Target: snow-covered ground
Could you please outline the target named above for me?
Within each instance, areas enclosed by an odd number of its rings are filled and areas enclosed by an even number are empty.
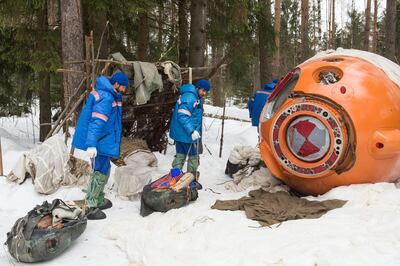
[[[199,193],[199,199],[183,208],[163,213],[155,213],[145,218],[139,215],[140,201],[123,201],[108,190],[108,197],[114,202],[114,207],[106,211],[107,219],[100,221],[88,221],[87,230],[73,244],[67,251],[57,258],[41,265],[214,265],[353,265],[400,265],[400,191],[392,184],[358,185],[337,188],[320,197],[308,197],[316,200],[335,199],[344,199],[349,201],[344,207],[329,212],[319,219],[299,220],[290,221],[270,227],[260,228],[258,223],[247,219],[243,211],[227,212],[209,209],[216,199],[235,199],[247,194],[248,190],[238,193],[227,191],[221,183],[230,179],[224,173],[226,161],[230,151],[237,144],[257,145],[257,131],[250,123],[230,120],[225,121],[224,145],[222,158],[218,158],[221,129],[221,120],[205,117],[204,126],[204,142],[212,154],[205,149],[201,159],[200,171],[203,188]],[[29,179],[21,185],[9,184],[0,176],[0,240],[5,241],[6,235],[15,221],[38,203],[59,197],[65,200],[82,199],[84,195],[79,188],[62,188],[53,195],[46,196],[35,193]],[[34,146],[32,138],[32,124],[28,118],[9,119],[3,118],[0,122],[0,132],[2,143],[5,173],[9,172],[20,154]],[[169,146],[166,155],[157,154],[160,170],[168,172],[174,153],[174,146]],[[18,265],[3,247],[0,251],[0,265]],[[248,110],[239,110],[232,107],[229,116],[234,116],[242,119]],[[207,106],[205,112],[218,112],[222,115],[222,110]]]

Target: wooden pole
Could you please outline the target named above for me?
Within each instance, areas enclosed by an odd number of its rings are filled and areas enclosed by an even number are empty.
[[[3,176],[4,172],[3,174],[3,164],[2,153],[1,140],[1,136],[0,139],[0,176]]]
[[[222,118],[222,128],[220,142],[220,147],[219,156],[221,159],[223,146],[224,128],[225,115],[226,105],[226,97],[224,97],[223,115]]]
[[[62,112],[55,123],[54,122],[54,126],[47,135],[45,139],[47,139],[53,135],[53,133],[58,125],[61,121],[64,116],[68,110],[70,105],[72,104],[72,102],[80,89],[82,85],[83,85],[86,78],[85,76],[81,81],[77,89],[75,90],[74,95],[72,95],[67,105]]]
[[[95,86],[95,78],[96,78],[95,74],[95,70],[96,66],[94,54],[94,44],[93,31],[91,31],[90,40],[91,48],[92,64],[92,72],[91,76],[92,80],[92,88],[96,87]]]
[[[67,145],[68,140],[69,136],[69,119],[67,119],[65,125],[66,125],[65,130],[65,144]]]
[[[88,96],[89,91],[86,90],[80,97],[79,99],[72,108],[66,115],[64,120],[55,128],[54,133],[57,134],[64,124],[68,119],[71,115],[86,98],[87,94]]]

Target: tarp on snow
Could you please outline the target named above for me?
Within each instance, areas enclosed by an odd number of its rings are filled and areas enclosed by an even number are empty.
[[[86,185],[90,171],[90,165],[82,160],[75,158],[71,161],[68,149],[63,140],[60,136],[55,135],[45,141],[40,145],[30,151],[23,153],[12,170],[7,177],[7,180],[11,182],[15,182],[19,184],[23,183],[28,176],[32,177],[34,188],[38,193],[49,194],[53,193],[62,185]]]
[[[258,221],[263,226],[268,226],[285,221],[290,220],[310,218],[319,218],[327,212],[333,209],[342,207],[347,202],[342,200],[310,201],[306,199],[296,197],[282,191],[274,193],[267,192],[261,189],[249,191],[249,197],[243,197],[237,200],[217,200],[216,203],[210,208],[221,210],[229,210],[233,211],[238,210],[244,210],[247,218]]]

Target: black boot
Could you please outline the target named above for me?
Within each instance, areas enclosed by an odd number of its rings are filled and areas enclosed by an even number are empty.
[[[193,182],[195,182],[196,186],[194,187],[198,190],[201,190],[203,188],[201,184],[198,181],[200,176],[200,172],[198,171],[194,172],[190,172],[194,175],[195,179]]]
[[[190,194],[189,201],[194,201],[198,198],[198,194],[197,189],[190,189]]]
[[[86,217],[87,217],[88,220],[99,220],[104,219],[106,218],[106,214],[98,208],[90,208]]]
[[[108,209],[112,207],[113,205],[111,201],[109,199],[105,198],[104,200],[104,204],[100,206],[97,207],[101,210],[103,210]]]

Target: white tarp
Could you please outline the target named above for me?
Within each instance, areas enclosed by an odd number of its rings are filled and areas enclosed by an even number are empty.
[[[400,67],[399,65],[384,57],[370,52],[353,49],[349,49],[337,48],[337,50],[329,50],[321,52],[306,61],[306,62],[310,61],[324,57],[331,56],[349,56],[359,58],[369,62],[370,63],[383,70],[393,82],[400,86]]]
[[[24,182],[27,174],[33,178],[34,188],[38,193],[49,194],[53,193],[62,185],[72,185],[78,182],[83,183],[87,180],[88,176],[84,175],[79,178],[75,177],[70,173],[71,169],[69,163],[69,154],[68,149],[63,140],[60,136],[55,135],[44,142],[35,148],[25,153],[21,156],[12,170],[7,177],[8,180],[20,184]]]
[[[261,161],[261,156],[259,150],[251,146],[245,145],[238,145],[233,148],[228,159],[230,163],[241,166],[239,170],[232,175],[233,179],[225,184],[225,188],[232,191],[239,192],[245,190],[250,187],[257,188],[261,187],[263,189],[270,192],[283,191],[288,191],[289,189],[287,186],[283,185],[280,181],[273,177],[269,170],[264,167],[260,167]]]
[[[116,167],[114,175],[114,180],[115,182],[113,188],[121,198],[126,199],[133,200],[142,190],[144,186],[151,182],[152,178],[159,175],[157,165],[157,159],[153,153],[149,151],[145,150],[136,150],[125,158],[124,159],[126,166]]]
[[[243,191],[251,187],[255,189],[260,188],[266,191],[273,193],[279,191],[289,191],[289,188],[276,178],[272,176],[271,172],[267,168],[261,167],[257,170],[256,170],[249,175],[236,175],[234,180],[230,181],[225,184],[225,188],[232,191],[237,192]]]

